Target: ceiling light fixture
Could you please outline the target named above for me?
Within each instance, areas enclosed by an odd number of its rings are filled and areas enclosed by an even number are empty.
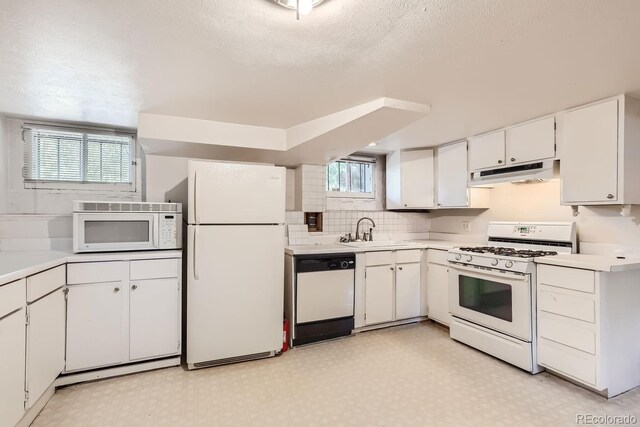
[[[300,16],[308,15],[312,10],[313,8],[317,6],[325,0],[272,0],[281,6],[291,9],[296,11],[296,19],[300,20]]]
[[[373,147],[377,145],[379,143],[375,142],[372,142],[368,144],[370,147]]]

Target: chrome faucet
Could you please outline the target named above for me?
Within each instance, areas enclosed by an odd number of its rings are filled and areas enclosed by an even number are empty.
[[[355,241],[359,241],[360,240],[359,229],[360,223],[364,220],[368,220],[372,223],[373,227],[376,227],[375,223],[371,218],[367,217],[362,217],[362,218],[358,220],[356,228],[355,239]],[[373,240],[372,233],[371,231],[371,233],[369,236],[369,240]]]

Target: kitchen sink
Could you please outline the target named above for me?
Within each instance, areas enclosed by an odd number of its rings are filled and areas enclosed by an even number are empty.
[[[363,241],[357,242],[339,243],[342,245],[352,247],[358,247],[362,248],[371,247],[381,247],[402,246],[406,246],[409,242],[399,241],[388,241],[382,240],[380,241]]]

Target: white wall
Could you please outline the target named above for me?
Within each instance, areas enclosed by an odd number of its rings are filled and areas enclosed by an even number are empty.
[[[545,183],[527,184],[497,184],[491,191],[491,201],[489,210],[433,211],[429,214],[432,237],[443,237],[452,238],[451,234],[459,234],[467,238],[474,237],[478,242],[486,239],[487,228],[490,221],[568,221],[577,223],[581,252],[598,252],[602,250],[623,248],[631,250],[640,250],[640,206],[633,206],[630,217],[621,216],[621,208],[613,206],[601,207],[580,207],[578,216],[574,218],[571,207],[560,205],[560,180]],[[463,221],[470,221],[471,230],[467,233],[463,231]]]

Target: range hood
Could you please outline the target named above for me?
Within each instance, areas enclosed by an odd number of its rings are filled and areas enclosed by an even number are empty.
[[[501,183],[514,183],[543,182],[554,178],[558,176],[558,162],[553,160],[546,160],[537,162],[513,166],[509,166],[493,169],[472,172],[470,184],[471,187],[483,187],[490,186]]]

